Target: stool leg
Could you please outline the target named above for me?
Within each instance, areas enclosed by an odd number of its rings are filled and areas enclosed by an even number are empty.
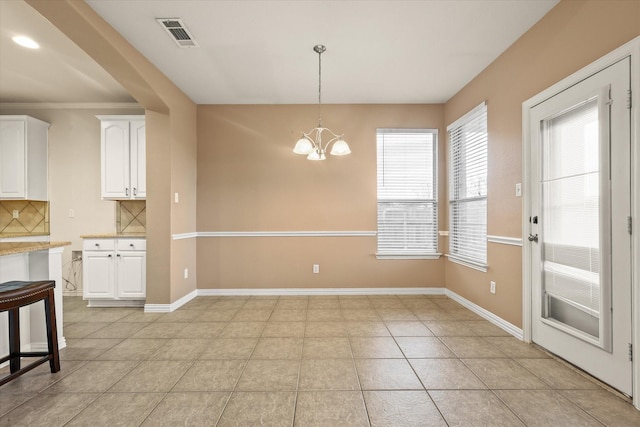
[[[13,373],[19,371],[21,364],[20,355],[21,351],[20,346],[20,319],[19,308],[18,308],[8,310],[9,332],[9,344],[10,366],[10,372]]]
[[[47,333],[48,351],[51,358],[49,360],[51,373],[59,372],[60,368],[59,353],[57,336],[56,315],[55,310],[54,293],[53,289],[49,289],[48,296],[44,301],[45,305],[45,313]]]

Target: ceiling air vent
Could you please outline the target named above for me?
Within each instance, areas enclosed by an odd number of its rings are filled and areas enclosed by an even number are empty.
[[[158,23],[162,26],[176,43],[180,48],[188,48],[197,47],[198,45],[180,18],[157,18]]]

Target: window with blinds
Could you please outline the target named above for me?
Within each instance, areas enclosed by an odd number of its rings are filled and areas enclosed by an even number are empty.
[[[449,259],[480,268],[486,268],[487,260],[487,159],[488,155],[487,120],[487,112],[486,103],[483,103],[447,127],[449,141]]]
[[[378,241],[377,256],[382,257],[425,257],[437,255],[437,130],[429,129],[377,129],[377,169]]]

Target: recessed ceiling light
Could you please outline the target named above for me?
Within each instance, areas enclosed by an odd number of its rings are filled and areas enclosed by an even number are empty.
[[[37,49],[40,47],[39,44],[32,39],[28,37],[24,36],[16,36],[11,39],[15,42],[15,43],[21,46],[32,49]]]

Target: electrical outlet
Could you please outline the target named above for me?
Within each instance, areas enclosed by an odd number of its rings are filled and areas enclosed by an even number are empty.
[[[185,268],[184,271],[184,277],[186,280],[189,276],[189,273],[188,268]]]
[[[319,274],[319,268],[320,270],[319,264],[314,264],[313,267],[313,273],[315,274]]]
[[[497,293],[496,292],[496,282],[492,281],[490,281],[490,292],[493,294]]]
[[[180,193],[176,192],[174,194],[174,203],[179,203],[179,194]]]
[[[521,197],[522,195],[522,187],[521,183],[517,183],[515,186],[515,196],[517,197]]]
[[[75,213],[74,209],[69,209],[68,214],[69,218],[75,218]]]
[[[13,219],[18,219],[19,217],[19,210],[16,209],[12,211],[12,215]]]

